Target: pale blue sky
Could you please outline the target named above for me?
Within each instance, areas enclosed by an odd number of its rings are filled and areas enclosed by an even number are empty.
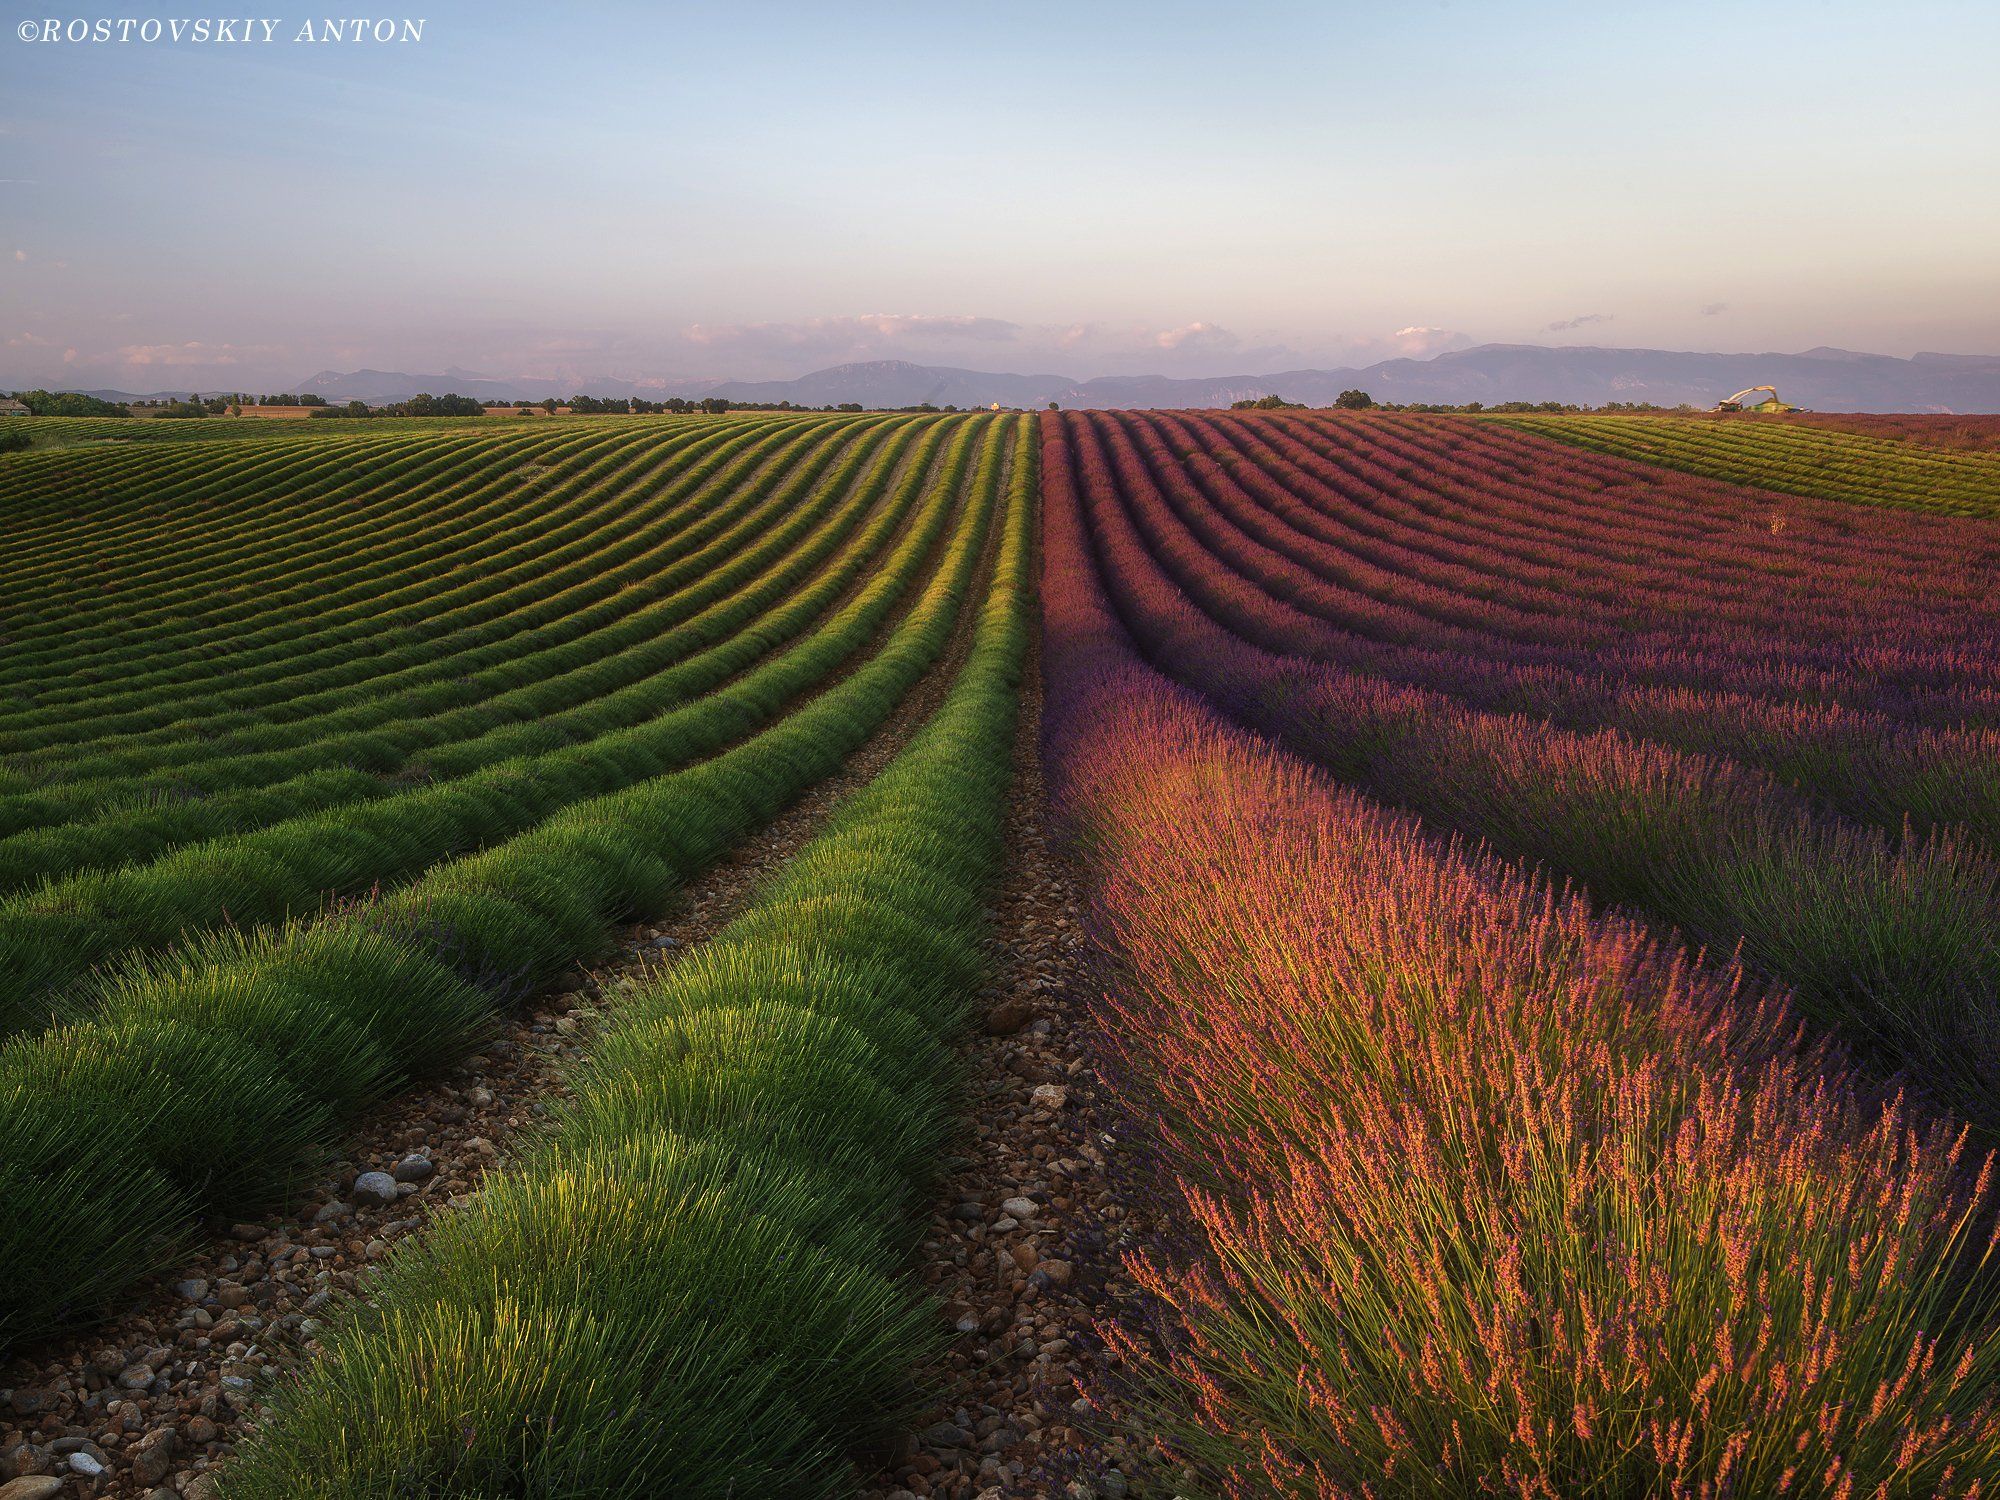
[[[279,385],[330,365],[531,375],[784,375],[859,356],[1086,375],[1144,369],[1197,374],[1347,362],[1489,340],[1692,348],[2000,352],[2000,4],[1121,4],[463,4],[410,0],[426,24],[420,44],[302,45],[290,37],[321,12],[252,5],[279,20],[274,44],[25,43],[17,26],[36,17],[201,15],[193,0],[72,10],[42,0],[9,6],[0,65],[0,383]]]

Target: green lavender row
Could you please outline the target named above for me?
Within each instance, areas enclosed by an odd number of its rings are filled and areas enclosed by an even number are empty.
[[[442,1496],[819,1497],[853,1493],[851,1453],[890,1434],[914,1407],[911,1371],[935,1345],[936,1316],[919,1313],[902,1273],[958,1103],[952,1045],[981,977],[983,906],[997,869],[1030,601],[1034,428],[1021,420],[1004,539],[969,657],[942,708],[882,775],[849,801],[740,919],[634,998],[575,1079],[576,1098],[547,1137],[485,1187],[473,1204],[397,1250],[361,1302],[340,1312],[321,1355],[294,1380],[221,1480],[227,1500],[402,1493]]]

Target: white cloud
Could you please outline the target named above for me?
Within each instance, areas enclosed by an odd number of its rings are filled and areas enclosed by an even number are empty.
[[[27,252],[18,248],[13,251],[13,259],[18,263],[26,263],[29,258]]]
[[[1725,302],[1714,302],[1703,305],[1698,310],[1703,317],[1712,317],[1729,311],[1729,304]]]
[[[1613,320],[1615,315],[1600,313],[1588,313],[1547,324],[1543,332],[1559,332],[1572,330],[1586,326],[1605,323]]]
[[[1435,325],[1410,325],[1398,329],[1388,336],[1386,353],[1407,358],[1422,358],[1442,352],[1471,346],[1473,340],[1466,333]],[[1380,355],[1380,340],[1369,339],[1358,342],[1354,354],[1357,363]]]
[[[1160,349],[1185,353],[1212,352],[1234,349],[1240,343],[1236,335],[1212,323],[1198,321],[1180,327],[1162,330],[1156,333],[1153,341]]]

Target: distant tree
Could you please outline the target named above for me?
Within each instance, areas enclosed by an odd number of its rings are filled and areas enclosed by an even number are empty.
[[[1363,410],[1373,408],[1376,404],[1369,393],[1356,389],[1349,389],[1341,392],[1334,402],[1335,408],[1347,410]]]
[[[36,416],[90,416],[125,417],[130,415],[126,407],[76,392],[54,393],[41,389],[16,392],[16,397]]]
[[[713,415],[725,413],[731,409],[731,404],[726,398],[712,397],[706,397],[700,403],[700,408],[704,413]]]
[[[1056,411],[1060,410],[1059,403],[1054,400],[1050,400],[1047,404],[1047,409],[1051,411]]]
[[[486,408],[475,398],[449,393],[443,396],[435,396],[429,393],[421,393],[406,401],[389,405],[382,409],[384,415],[427,417],[483,416]]]
[[[1275,393],[1258,398],[1248,398],[1232,402],[1231,410],[1260,410],[1303,409],[1303,403],[1290,402]]]

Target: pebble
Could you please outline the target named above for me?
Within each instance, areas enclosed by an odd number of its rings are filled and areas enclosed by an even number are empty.
[[[397,1200],[397,1180],[389,1174],[379,1171],[371,1171],[360,1174],[355,1181],[351,1194],[353,1201],[360,1206],[384,1206]]]
[[[987,1014],[985,1028],[989,1035],[998,1036],[1010,1035],[1021,1031],[1034,1017],[1033,1007],[1027,1002],[1019,999],[1011,999],[994,1006]]]
[[[188,1301],[200,1301],[208,1295],[210,1284],[206,1278],[194,1278],[176,1282],[175,1292]]]
[[[436,1171],[436,1166],[427,1156],[412,1154],[397,1162],[391,1174],[396,1182],[410,1184],[418,1183],[431,1177]]]
[[[72,1471],[86,1478],[95,1478],[106,1471],[106,1465],[88,1452],[78,1451],[68,1455],[68,1465]]]
[[[1035,1107],[1056,1110],[1063,1108],[1067,1101],[1067,1090],[1060,1085],[1045,1083],[1037,1086],[1031,1093],[1031,1102]]]
[[[1019,1221],[1034,1219],[1038,1211],[1038,1206],[1032,1199],[1016,1196],[1005,1199],[1000,1206],[1003,1213]]]
[[[60,1493],[62,1486],[61,1479],[45,1476],[25,1476],[0,1484],[0,1500],[49,1500]]]
[[[122,1388],[135,1391],[145,1389],[153,1383],[155,1376],[154,1370],[145,1364],[135,1364],[122,1371],[118,1377],[117,1383]]]

